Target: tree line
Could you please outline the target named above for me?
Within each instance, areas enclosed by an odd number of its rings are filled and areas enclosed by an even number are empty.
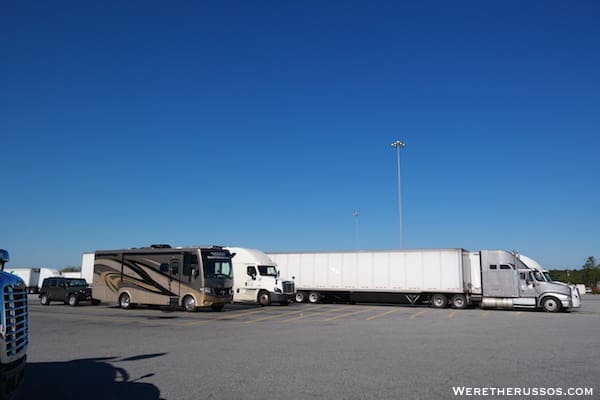
[[[592,256],[587,258],[581,269],[577,270],[550,270],[549,272],[552,279],[558,281],[579,284],[584,284],[588,287],[595,289],[596,293],[600,292],[596,285],[600,282],[600,264],[596,261],[595,257]]]

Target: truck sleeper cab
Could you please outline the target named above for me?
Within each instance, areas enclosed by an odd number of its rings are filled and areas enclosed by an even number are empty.
[[[198,308],[210,307],[218,312],[227,304],[232,302],[233,273],[230,252],[220,246],[204,247],[181,247],[173,248],[168,245],[153,245],[149,247],[136,249],[95,251],[93,269],[93,296],[103,301],[117,302],[121,308],[128,309],[140,304],[181,307],[187,311],[194,311]]]

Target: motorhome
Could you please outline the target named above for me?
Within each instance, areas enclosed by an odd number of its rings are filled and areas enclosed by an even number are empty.
[[[129,309],[138,304],[182,307],[187,311],[194,311],[198,308],[211,308],[218,311],[233,300],[233,274],[230,251],[219,246],[211,246],[173,247],[161,244],[148,247],[116,250],[101,250],[94,252],[93,261],[88,252],[83,254],[82,263],[82,276],[88,276],[90,263],[93,267],[92,295],[94,299],[107,302],[117,302],[122,309]]]

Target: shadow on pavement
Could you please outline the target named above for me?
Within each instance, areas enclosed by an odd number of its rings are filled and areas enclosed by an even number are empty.
[[[25,399],[45,399],[78,400],[82,399],[91,400],[115,400],[128,399],[161,400],[159,388],[152,384],[139,381],[155,375],[152,373],[132,378],[124,368],[115,366],[110,362],[128,362],[163,356],[167,353],[157,353],[120,358],[112,357],[101,358],[81,359],[63,362],[27,363],[25,374]]]

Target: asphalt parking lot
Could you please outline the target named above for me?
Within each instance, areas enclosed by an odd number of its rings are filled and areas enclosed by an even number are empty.
[[[477,398],[549,398],[545,396],[486,395],[456,396],[453,388],[537,388],[552,389],[555,398],[600,398],[600,335],[600,296],[585,296],[582,309],[574,312],[553,314],[529,311],[459,310],[389,305],[298,304],[268,307],[230,305],[223,312],[203,311],[188,313],[163,309],[139,308],[132,310],[122,310],[110,305],[70,307],[57,303],[42,307],[35,296],[30,296],[30,340],[25,391],[27,398],[88,399],[238,399],[426,399]],[[584,387],[588,391],[582,396],[558,396],[559,390]]]

